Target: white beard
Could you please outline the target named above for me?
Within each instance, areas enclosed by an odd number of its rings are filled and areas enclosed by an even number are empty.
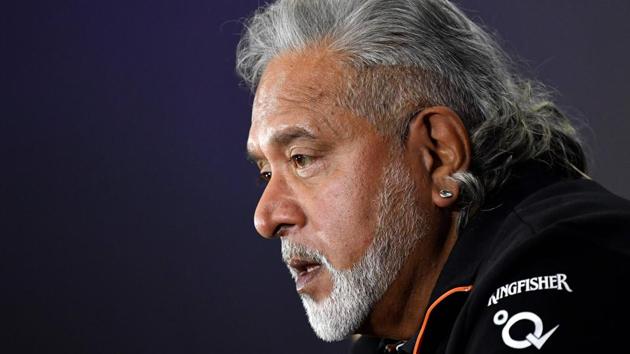
[[[381,190],[377,197],[377,225],[373,240],[362,259],[348,270],[336,270],[325,257],[320,253],[282,238],[282,254],[285,261],[297,256],[303,259],[319,262],[331,273],[333,288],[328,297],[318,303],[307,294],[300,294],[301,299],[311,326],[318,337],[325,341],[338,341],[355,332],[368,316],[376,302],[380,300],[397,275],[412,249],[423,236],[426,224],[424,216],[416,205],[415,198],[417,191],[415,184],[408,171],[399,162],[392,162],[385,170]],[[298,274],[289,267],[292,276],[295,280]]]

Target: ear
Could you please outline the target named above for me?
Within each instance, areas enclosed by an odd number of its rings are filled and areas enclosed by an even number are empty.
[[[429,182],[431,186],[431,197],[434,204],[442,209],[452,206],[457,200],[460,195],[460,185],[450,176],[459,171],[464,171],[469,168],[471,156],[471,150],[468,132],[457,113],[447,107],[441,106],[425,108],[413,118],[409,125],[409,130],[407,142],[407,149],[421,158],[423,166],[430,177]],[[452,196],[440,195],[447,190]]]

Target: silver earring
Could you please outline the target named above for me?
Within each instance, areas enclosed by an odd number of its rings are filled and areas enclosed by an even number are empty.
[[[439,191],[440,198],[441,197],[447,199],[453,197],[453,193],[452,192],[448,190],[443,189]]]

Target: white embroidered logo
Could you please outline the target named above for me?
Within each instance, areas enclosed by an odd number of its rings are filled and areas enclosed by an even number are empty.
[[[531,312],[521,312],[509,318],[508,312],[504,310],[499,310],[494,317],[494,324],[500,326],[505,324],[502,331],[502,338],[505,344],[510,347],[516,349],[524,349],[534,345],[537,349],[541,349],[542,347],[559,326],[557,325],[545,334],[543,334],[543,324],[541,318],[537,315]],[[516,340],[510,336],[510,328],[518,322],[524,320],[531,321],[534,325],[534,332],[527,334],[525,338],[521,340]]]
[[[554,289],[557,290],[563,290],[569,292],[573,292],[573,291],[567,282],[567,274],[559,273],[554,275],[540,276],[534,277],[513,282],[500,287],[489,298],[487,306],[495,305],[503,298],[525,292]]]

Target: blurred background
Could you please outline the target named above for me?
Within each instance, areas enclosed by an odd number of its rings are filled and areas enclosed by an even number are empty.
[[[262,2],[253,0],[123,1],[16,1],[1,5],[0,17],[0,211],[0,353],[344,353],[348,343],[327,344],[318,340],[311,332],[289,276],[280,259],[279,242],[262,241],[254,232],[252,216],[261,188],[256,183],[256,170],[244,158],[252,98],[234,73],[234,50],[241,31],[240,22]],[[559,103],[577,120],[591,151],[591,175],[614,192],[630,198],[630,165],[628,160],[630,123],[630,1],[546,1],[462,0],[457,2],[474,18],[498,33],[506,49],[519,57],[527,73],[556,89]]]

